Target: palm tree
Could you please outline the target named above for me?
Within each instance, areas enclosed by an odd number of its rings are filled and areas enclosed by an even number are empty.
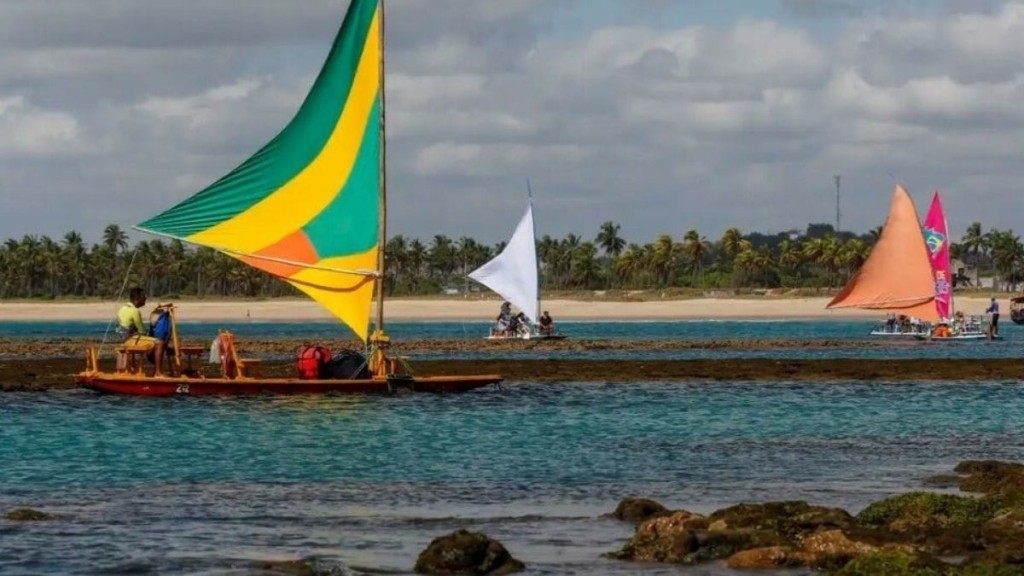
[[[695,279],[699,274],[701,277],[701,283],[703,286],[703,268],[704,260],[709,252],[710,246],[706,238],[700,236],[696,229],[690,229],[684,235],[682,247],[682,252],[686,260],[689,264],[691,268],[691,272]]]
[[[392,237],[387,241],[385,249],[385,282],[387,283],[388,295],[393,294],[397,286],[405,274],[406,263],[408,258],[406,240],[404,236],[400,234]]]
[[[796,275],[803,261],[800,244],[789,239],[785,239],[779,242],[778,251],[778,265],[780,272],[784,275]]]
[[[431,267],[431,275],[435,273],[443,280],[447,280],[456,268],[456,252],[452,240],[445,235],[435,235],[432,242],[429,252],[428,260]]]
[[[119,250],[127,249],[128,245],[128,238],[127,233],[122,230],[117,224],[108,224],[104,230],[103,235],[103,243],[107,248],[116,253]]]
[[[417,283],[420,276],[424,271],[424,267],[428,260],[428,250],[419,239],[414,239],[409,243],[408,250],[408,266],[414,281],[414,287]]]
[[[871,249],[865,242],[857,238],[853,238],[842,244],[838,256],[838,260],[841,266],[844,267],[847,273],[847,278],[851,277],[862,267],[868,256]]]
[[[64,242],[61,259],[66,279],[65,293],[73,295],[85,295],[88,291],[88,277],[86,272],[87,260],[87,254],[81,234],[73,230],[64,235]]]
[[[30,298],[35,296],[37,287],[41,284],[42,269],[40,259],[40,240],[35,236],[26,234],[17,245],[15,253],[15,259],[19,264],[21,271],[20,277],[23,284],[23,294]]]
[[[664,234],[658,237],[654,243],[652,249],[650,256],[650,268],[657,278],[660,286],[667,287],[671,285],[676,266],[677,247],[672,240],[671,236]]]
[[[545,234],[537,241],[536,246],[541,287],[549,287],[553,286],[550,276],[554,274],[554,268],[552,256],[557,247],[557,241],[553,239],[550,235]]]
[[[639,284],[639,279],[643,272],[646,265],[646,259],[643,254],[643,250],[638,244],[629,244],[622,254],[615,261],[614,266],[615,274],[627,285],[635,287]]]
[[[838,270],[843,264],[839,256],[841,247],[839,241],[833,236],[825,236],[808,240],[803,246],[803,255],[807,260],[820,266],[826,271],[828,280],[828,286],[832,286]]]
[[[606,221],[601,226],[595,241],[601,248],[605,255],[605,272],[609,286],[614,276],[613,271],[614,263],[624,250],[627,242],[619,236],[620,226],[611,221]]]
[[[6,298],[12,293],[12,286],[11,281],[14,274],[14,268],[12,260],[12,254],[7,244],[0,245],[0,298]]]
[[[743,249],[742,243],[743,239],[742,233],[737,227],[732,227],[725,231],[719,243],[724,264],[732,265],[735,258]]]
[[[769,276],[775,265],[775,259],[767,246],[762,246],[754,250],[748,241],[736,256],[734,260],[735,267],[739,270],[744,272],[751,280],[756,279],[766,286],[769,284]]]
[[[554,267],[552,272],[556,279],[556,288],[565,287],[571,281],[573,274],[574,256],[576,251],[582,243],[581,237],[574,233],[569,233],[562,241],[558,243],[553,260]]]
[[[63,272],[61,255],[62,251],[60,246],[48,236],[44,235],[40,240],[37,264],[41,268],[42,284],[46,295],[52,298],[62,294],[61,278]]]
[[[612,221],[606,221],[601,226],[595,241],[601,248],[605,254],[614,258],[618,258],[626,247],[626,241],[619,236],[620,226]]]
[[[992,263],[999,275],[1000,280],[1006,283],[1007,288],[1012,288],[1018,281],[1024,260],[1024,246],[1022,246],[1020,238],[1011,231],[1002,231],[993,228],[987,235],[987,242],[991,252]]]
[[[597,247],[592,242],[585,242],[574,251],[572,267],[573,273],[573,282],[577,287],[585,289],[592,289],[596,287],[601,280],[602,269],[599,265],[597,259]]]
[[[464,279],[464,290],[468,295],[469,287],[469,272],[486,262],[490,256],[491,252],[489,248],[468,237],[461,237],[457,244],[456,257],[461,266],[461,274]]]

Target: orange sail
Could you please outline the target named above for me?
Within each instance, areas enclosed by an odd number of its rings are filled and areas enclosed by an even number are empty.
[[[914,204],[906,190],[897,184],[894,191],[889,213],[878,241],[864,264],[826,308],[853,308],[879,310],[908,315],[932,322],[939,320],[935,302],[935,287],[928,251]]]

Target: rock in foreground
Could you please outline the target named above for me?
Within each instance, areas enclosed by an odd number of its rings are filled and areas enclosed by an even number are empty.
[[[501,543],[488,537],[484,534],[465,530],[458,530],[448,535],[435,538],[419,556],[415,566],[415,571],[422,574],[437,575],[459,575],[474,576],[511,574],[523,570],[525,565],[511,556]]]
[[[854,517],[842,509],[813,506],[801,501],[735,505],[715,512],[706,517],[680,509],[639,522],[632,538],[618,551],[606,556],[634,561],[692,564],[724,559],[731,568],[752,570],[806,567],[828,574],[851,576],[871,574],[955,576],[1024,575],[1024,465],[989,461],[963,461],[955,468],[956,475],[945,475],[943,483],[957,485],[965,492],[976,492],[981,496],[915,492],[889,497],[871,504]],[[623,515],[621,503],[615,515]]]
[[[616,519],[636,524],[650,519],[667,515],[672,513],[665,506],[654,500],[646,498],[634,498],[632,497],[621,500],[616,509],[611,515]]]

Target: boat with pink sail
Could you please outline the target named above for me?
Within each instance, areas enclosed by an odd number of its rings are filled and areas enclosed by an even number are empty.
[[[939,191],[936,189],[922,228],[924,240],[928,250],[934,283],[936,309],[939,319],[929,334],[916,335],[919,339],[946,340],[980,340],[990,338],[987,324],[981,316],[966,316],[954,309],[953,278],[949,244],[948,226]]]

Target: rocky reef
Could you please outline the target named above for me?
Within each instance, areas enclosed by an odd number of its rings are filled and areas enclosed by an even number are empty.
[[[957,465],[953,473],[930,481],[958,486],[962,494],[919,491],[886,498],[853,515],[841,509],[816,506],[800,501],[741,504],[722,509],[707,516],[683,510],[669,511],[656,502],[644,499],[624,499],[613,516],[636,523],[634,536],[620,549],[606,556],[627,561],[696,564],[718,560],[735,569],[760,570],[787,568],[810,568],[825,574],[848,576],[870,575],[913,576],[967,576],[1024,574],[1024,468],[1023,464],[992,461],[964,461]]]
[[[902,382],[923,380],[960,382],[973,380],[986,381],[1019,378],[1020,362],[1014,359],[951,359],[938,363],[931,360],[891,360],[847,359],[807,360],[783,359],[701,359],[687,360],[629,359],[594,360],[580,359],[502,359],[473,359],[413,360],[412,364],[417,373],[458,375],[475,374],[501,374],[507,383],[524,382],[552,383],[565,382],[641,382],[662,381],[673,382],[798,381],[807,382],[872,381]],[[84,369],[85,364],[84,359],[52,358],[0,360],[0,391],[34,391],[75,388],[74,374]],[[296,372],[294,360],[265,360],[262,373],[272,377],[293,377]],[[103,359],[101,369],[113,370],[113,359]],[[207,365],[204,369],[212,376],[218,369]]]
[[[986,460],[961,461],[951,473],[927,479],[925,483],[958,488],[960,493],[918,491],[892,496],[873,503],[855,515],[840,508],[813,505],[803,501],[741,503],[704,515],[684,510],[673,510],[649,498],[626,498],[608,516],[634,525],[634,535],[618,550],[604,554],[609,558],[630,562],[647,562],[695,565],[717,562],[738,570],[810,569],[829,576],[1001,576],[1024,575],[1024,464]],[[504,545],[482,533],[458,530],[433,539],[418,557],[414,569],[417,573],[437,575],[502,575],[524,571],[525,564],[511,555]],[[343,567],[303,559],[258,563],[252,567],[262,574],[314,575],[346,573]],[[5,512],[4,520],[14,522],[61,520],[59,516],[26,507]]]
[[[870,341],[852,341],[840,339],[703,339],[697,340],[605,339],[523,340],[487,340],[481,337],[460,339],[403,339],[394,343],[405,354],[432,352],[513,352],[534,350],[539,351],[653,351],[723,349],[767,350],[776,349],[823,349],[856,347],[873,348],[894,345],[890,342]],[[9,359],[51,357],[82,358],[86,347],[99,345],[97,340],[77,337],[55,338],[20,338],[0,337],[0,355]],[[280,355],[294,355],[298,349],[308,343],[307,339],[282,337],[278,338],[248,338],[239,340],[240,350],[247,354]],[[317,342],[332,350],[351,349],[363,349],[363,343],[353,339],[329,339]],[[186,337],[181,342],[209,346],[209,341],[196,342]],[[908,341],[906,345],[916,344]]]

